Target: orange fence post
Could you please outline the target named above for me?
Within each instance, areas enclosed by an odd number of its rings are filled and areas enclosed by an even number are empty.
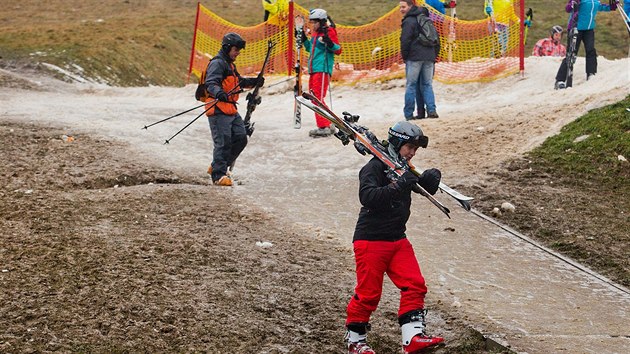
[[[522,75],[524,75],[524,53],[525,53],[524,49],[525,45],[524,41],[525,41],[524,35],[525,21],[525,10],[524,8],[525,4],[525,0],[520,0],[520,11],[519,15],[521,21],[519,25],[520,29],[519,34],[520,38],[519,45],[519,69]]]
[[[293,60],[293,56],[294,36],[293,32],[294,26],[294,4],[293,0],[289,0],[289,8],[287,32],[288,40],[288,46],[287,51],[288,49],[287,60],[288,76],[292,76]]]
[[[190,79],[190,75],[192,71],[193,61],[194,56],[196,39],[197,29],[199,19],[200,9],[201,4],[198,1],[197,6],[197,10],[194,29],[193,36],[191,52],[189,66],[188,74],[186,84],[188,84]]]

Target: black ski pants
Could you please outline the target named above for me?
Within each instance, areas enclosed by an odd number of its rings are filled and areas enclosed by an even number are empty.
[[[228,169],[236,160],[247,144],[247,135],[243,120],[237,112],[235,115],[216,114],[208,117],[209,124],[212,135],[214,145],[212,167],[212,180],[215,181],[226,175]]]
[[[579,30],[577,35],[577,39],[575,51],[576,56],[579,50],[581,42],[584,42],[584,44],[586,55],[586,75],[597,73],[597,53],[595,47],[595,37],[594,30],[592,29],[590,30]],[[562,62],[556,76],[556,81],[564,81],[568,79],[566,77],[567,73],[567,62],[565,57]]]

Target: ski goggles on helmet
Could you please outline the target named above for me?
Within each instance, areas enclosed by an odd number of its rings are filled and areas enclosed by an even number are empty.
[[[407,143],[413,144],[415,146],[423,148],[427,148],[429,139],[428,138],[428,137],[423,135],[414,137]]]
[[[412,136],[402,133],[400,133],[395,130],[390,128],[388,132],[390,136],[394,137],[400,142],[396,144],[398,149],[405,144],[411,144],[417,147],[427,148],[429,140],[427,136],[423,135],[416,135]]]

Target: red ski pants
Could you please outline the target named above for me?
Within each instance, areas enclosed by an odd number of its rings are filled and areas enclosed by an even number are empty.
[[[384,275],[386,273],[396,287],[400,289],[400,301],[398,316],[410,311],[424,308],[424,300],[427,288],[412,246],[409,240],[405,238],[394,242],[384,241],[372,241],[360,240],[354,242],[354,248],[356,267],[357,284],[355,288],[355,293],[352,297],[347,307],[347,315],[346,324],[353,323],[368,323],[372,312],[376,310],[381,297]]]
[[[309,90],[311,90],[315,96],[323,102],[327,92],[329,84],[330,76],[326,73],[319,72],[310,74],[309,81]],[[323,128],[328,127],[332,124],[327,119],[316,113],[315,115],[316,123],[318,128]]]

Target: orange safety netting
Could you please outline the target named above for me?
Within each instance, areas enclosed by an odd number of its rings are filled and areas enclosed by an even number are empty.
[[[522,0],[510,9],[483,20],[467,21],[442,14],[428,6],[440,39],[441,46],[434,79],[444,83],[457,83],[494,80],[517,72],[522,69],[523,55],[521,41],[522,31],[519,16]],[[291,4],[287,20],[279,25],[264,23],[251,27],[238,26],[219,17],[208,9],[199,4],[189,71],[198,77],[206,67],[209,59],[219,51],[223,35],[228,32],[237,32],[247,41],[246,49],[242,51],[237,60],[237,67],[242,76],[259,73],[265,55],[269,38],[275,42],[267,72],[292,76],[295,57],[292,16],[301,15],[308,19],[308,11],[297,4]],[[345,26],[337,23],[338,36],[343,50],[337,57],[332,80],[341,83],[382,80],[404,77],[404,65],[400,53],[400,33],[401,15],[396,7],[375,21],[361,26]],[[309,53],[302,51],[302,67]],[[421,6],[424,1],[417,1]]]

